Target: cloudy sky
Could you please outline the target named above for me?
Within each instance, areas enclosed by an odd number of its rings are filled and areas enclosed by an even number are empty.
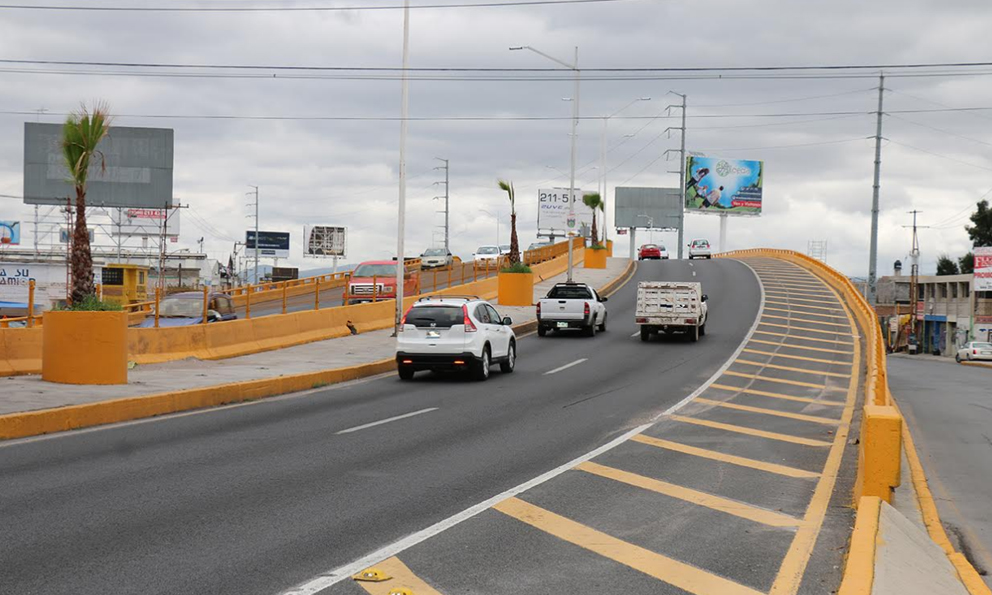
[[[294,253],[301,253],[304,224],[348,225],[350,232],[349,261],[391,257],[395,251],[399,122],[400,85],[395,72],[247,70],[31,65],[0,62],[0,219],[23,221],[24,244],[31,245],[33,208],[22,204],[23,121],[58,122],[81,102],[108,101],[117,125],[166,127],[175,129],[175,196],[192,208],[183,213],[181,248],[194,248],[202,236],[209,256],[225,261],[248,225],[248,184],[260,186],[262,228],[294,233]],[[624,0],[615,2],[512,7],[423,9],[411,10],[410,67],[545,68],[556,65],[533,53],[507,51],[510,46],[529,45],[567,60],[577,44],[582,68],[736,67],[974,62],[992,61],[992,4],[985,0],[842,0],[803,2],[793,0]],[[679,125],[671,89],[688,95],[687,149],[711,156],[765,160],[764,216],[729,221],[728,248],[783,247],[805,252],[810,239],[828,241],[828,262],[853,276],[867,273],[878,71],[795,72],[585,73],[581,93],[581,116],[603,117],[644,96],[609,122],[607,168],[611,193],[614,186],[677,186],[678,161],[664,155],[679,142],[664,129]],[[572,82],[563,73],[414,73],[410,88],[407,230],[408,254],[430,246],[440,221],[438,157],[450,159],[452,251],[467,258],[479,244],[489,243],[508,240],[508,200],[494,185],[497,178],[511,179],[517,186],[520,242],[535,241],[537,188],[567,185],[569,146]],[[239,12],[89,12],[0,9],[0,59],[207,65],[398,67],[401,61],[402,10]],[[963,226],[976,201],[992,191],[992,68],[970,67],[887,71],[883,136],[879,272],[885,275],[910,249],[909,210],[920,209],[923,271],[933,270],[938,253],[963,254],[969,247]],[[89,6],[307,7],[395,5],[399,0],[303,0],[299,2],[107,0]],[[602,121],[593,119],[579,124],[577,187],[594,190],[599,182]],[[687,215],[686,237],[717,239],[718,220],[708,215]],[[674,248],[674,235],[657,231],[653,238]],[[292,263],[307,268],[321,265],[296,256]],[[216,116],[275,117],[279,119],[220,119]]]

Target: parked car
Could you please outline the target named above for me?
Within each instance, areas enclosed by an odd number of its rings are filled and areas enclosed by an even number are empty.
[[[500,254],[506,256],[504,255],[509,255],[511,250],[511,246],[508,244],[504,245],[499,245]]]
[[[356,304],[375,300],[396,299],[396,261],[369,261],[359,264],[352,273],[342,296],[342,301],[344,305]],[[419,277],[417,273],[410,272],[407,268],[404,278],[404,296],[417,295]]]
[[[984,342],[970,342],[956,352],[955,359],[957,362],[978,360],[992,361],[992,343]]]
[[[555,284],[545,297],[537,302],[536,309],[538,335],[544,337],[548,331],[582,330],[586,336],[594,336],[597,331],[606,331],[607,311],[604,304],[608,298],[602,297],[588,284],[571,282]]]
[[[484,245],[479,247],[473,255],[475,262],[484,264],[488,261],[490,261],[494,264],[498,261],[501,255],[500,247],[496,245]]]
[[[477,381],[489,378],[491,364],[498,363],[502,373],[513,373],[516,359],[516,340],[509,317],[501,317],[490,303],[476,297],[439,296],[422,298],[407,311],[401,322],[401,331],[397,337],[396,359],[399,378],[410,381],[418,370],[467,370]]]
[[[549,242],[535,242],[528,245],[527,251],[533,250],[550,246],[553,245]]]
[[[194,325],[203,323],[203,292],[183,292],[170,295],[160,300],[159,305],[159,327],[174,327]],[[207,323],[238,319],[229,295],[213,292],[208,294],[208,302]],[[141,328],[150,328],[155,326],[154,312],[144,319],[137,327]]]
[[[666,248],[662,245],[650,244],[646,244],[641,246],[638,253],[638,260],[653,259],[669,259],[669,255]]]
[[[691,341],[698,341],[699,337],[705,335],[708,316],[707,296],[701,292],[701,284],[697,282],[671,282],[645,281],[638,284],[635,319],[640,329],[640,339],[647,342],[654,333],[686,333]]]
[[[704,239],[695,239],[688,245],[689,249],[689,259],[702,258],[711,259],[712,256],[711,251],[711,247],[708,241]]]
[[[444,268],[450,267],[453,263],[453,255],[446,248],[432,248],[425,251],[421,256],[421,269]]]

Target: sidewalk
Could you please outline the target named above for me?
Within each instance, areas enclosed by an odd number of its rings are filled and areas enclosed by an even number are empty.
[[[193,389],[202,389],[249,381],[277,378],[373,363],[392,358],[394,354],[394,340],[388,329],[227,359],[210,361],[193,359],[157,364],[135,366],[129,373],[128,385],[106,386],[63,385],[42,381],[40,375],[0,377],[0,415],[35,411],[115,399],[147,396]],[[578,267],[574,269],[574,280],[600,288],[622,275],[628,264],[629,259],[609,258],[606,269],[598,270]],[[498,307],[500,314],[511,317],[515,326],[535,320],[534,307]],[[565,280],[565,273],[535,284],[535,299],[544,296],[553,284]]]

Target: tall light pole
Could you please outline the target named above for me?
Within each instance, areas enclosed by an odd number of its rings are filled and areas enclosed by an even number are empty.
[[[398,335],[401,330],[401,322],[403,314],[405,263],[404,245],[405,225],[406,179],[406,165],[405,154],[408,126],[409,83],[407,73],[409,53],[409,0],[404,0],[403,43],[401,89],[401,113],[399,159],[398,222],[397,242],[396,295],[396,307],[394,321],[394,335]]]
[[[248,185],[255,190],[246,194],[254,194],[254,229],[255,233],[254,250],[254,283],[258,284],[259,280],[258,274],[259,260],[259,186]]]
[[[668,92],[682,98],[681,108],[682,120],[680,131],[680,159],[679,176],[680,198],[679,219],[677,239],[678,245],[677,257],[680,261],[683,257],[684,244],[685,210],[685,193],[686,183],[685,178],[686,156],[685,144],[686,130],[686,95],[673,91]]]
[[[572,99],[573,107],[572,113],[571,140],[569,202],[568,221],[575,225],[575,175],[577,144],[577,128],[579,116],[580,86],[580,71],[578,65],[578,47],[574,47],[574,59],[572,64],[558,59],[530,46],[509,47],[511,51],[526,49],[538,54],[573,71],[574,75],[575,92]],[[573,278],[573,263],[572,234],[569,234],[568,266],[567,271],[567,281],[571,282]]]
[[[641,97],[633,100],[618,110],[603,118],[603,126],[601,142],[601,158],[600,173],[601,197],[604,202],[603,233],[603,244],[605,244],[608,238],[607,210],[605,204],[608,195],[606,158],[607,134],[608,123],[610,119],[635,104],[642,101],[650,101],[652,97]]]
[[[480,211],[489,215],[493,217],[496,221],[496,244],[498,248],[499,246],[500,214],[498,209],[495,214],[487,210],[483,209],[479,209]]]
[[[870,251],[867,296],[869,304],[876,305],[877,273],[877,256],[880,177],[881,151],[884,86],[884,74],[880,74],[876,133],[875,138],[875,152],[871,217]],[[910,299],[916,299],[912,295]]]

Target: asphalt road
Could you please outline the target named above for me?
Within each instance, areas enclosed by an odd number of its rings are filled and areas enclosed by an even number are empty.
[[[989,502],[992,491],[992,369],[959,365],[950,360],[921,355],[913,357],[889,356],[888,367],[890,388],[908,423],[942,520],[950,538],[960,543],[960,548],[979,570],[989,573],[982,578],[992,587],[992,507]]]
[[[761,296],[752,272],[736,261],[718,260],[702,262],[641,262],[635,278],[609,299],[608,331],[591,338],[572,336],[527,337],[520,341],[517,371],[511,375],[494,374],[487,383],[424,375],[407,384],[390,375],[313,391],[309,394],[0,446],[0,592],[28,594],[185,593],[273,594],[365,554],[567,462],[646,421],[692,392],[731,356],[754,321]],[[634,335],[633,309],[637,279],[699,280],[711,299],[706,338],[695,344],[677,340],[642,342]],[[419,411],[419,415],[346,433],[340,431]],[[550,371],[583,358],[586,362],[549,375]]]

